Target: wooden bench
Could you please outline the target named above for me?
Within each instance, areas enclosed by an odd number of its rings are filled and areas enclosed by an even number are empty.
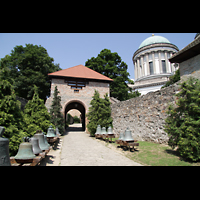
[[[120,145],[120,147],[126,147],[130,149],[131,152],[131,149],[134,149],[135,151],[134,146],[139,146],[139,143],[135,143],[138,141],[136,140],[130,141],[116,140],[116,143]]]
[[[48,143],[52,143],[51,144],[57,141],[59,137],[60,136],[55,136],[57,137],[47,137],[47,138]]]

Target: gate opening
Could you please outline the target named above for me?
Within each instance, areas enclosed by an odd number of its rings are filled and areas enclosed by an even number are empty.
[[[81,117],[80,122],[81,120],[82,127],[82,131],[85,131],[85,108],[83,104],[77,101],[73,101],[68,104],[67,105],[65,109],[65,128],[67,128],[66,125],[66,120],[67,116],[66,118],[68,112],[73,109],[75,109],[79,111],[80,111],[81,115],[80,115]]]

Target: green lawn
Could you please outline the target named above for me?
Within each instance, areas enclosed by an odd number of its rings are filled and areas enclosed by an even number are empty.
[[[115,143],[111,144],[115,145],[118,150],[124,153],[124,155],[133,160],[143,165],[158,166],[200,166],[200,162],[198,162],[194,163],[183,160],[179,155],[177,151],[173,150],[169,146],[150,142],[142,141],[138,141],[139,145],[140,146],[135,147],[136,151],[124,150],[123,149],[118,147],[119,145]]]

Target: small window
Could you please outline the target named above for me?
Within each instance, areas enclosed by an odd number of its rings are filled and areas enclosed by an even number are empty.
[[[79,90],[74,90],[74,93],[79,93]]]

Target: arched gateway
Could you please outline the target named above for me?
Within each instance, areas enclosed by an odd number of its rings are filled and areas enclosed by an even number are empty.
[[[53,93],[56,85],[60,93],[61,98],[62,112],[66,121],[66,116],[67,112],[73,109],[80,111],[81,115],[82,129],[85,130],[87,122],[86,114],[88,113],[88,109],[90,105],[89,105],[95,90],[97,90],[102,98],[103,98],[106,93],[110,94],[110,84],[113,80],[89,68],[82,65],[78,65],[73,67],[52,73],[47,74],[51,79],[51,96],[47,99],[45,104],[48,110],[50,110],[53,98]]]

